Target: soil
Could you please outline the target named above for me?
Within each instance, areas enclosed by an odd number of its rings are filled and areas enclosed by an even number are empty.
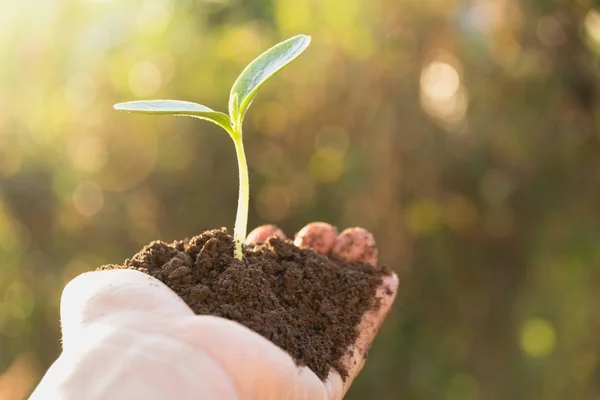
[[[290,241],[272,237],[266,243],[246,247],[243,261],[233,258],[233,239],[223,227],[219,230],[207,231],[189,240],[177,241],[170,244],[155,240],[122,265],[106,265],[99,269],[127,268],[140,270],[162,281],[181,297],[196,314],[218,316],[235,321],[255,331],[289,353],[299,365],[306,365],[324,381],[332,367],[345,379],[348,373],[340,360],[357,338],[357,326],[364,312],[379,308],[379,299],[374,295],[386,271],[362,263],[345,263],[330,259],[311,250],[298,248]]]

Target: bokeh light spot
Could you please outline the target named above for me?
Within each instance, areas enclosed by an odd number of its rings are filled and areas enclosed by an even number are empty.
[[[453,66],[445,62],[437,61],[433,61],[422,70],[420,82],[422,90],[425,95],[434,100],[446,100],[453,97],[456,93],[460,85],[460,78],[458,73]]]
[[[92,182],[87,181],[79,184],[73,193],[72,198],[75,209],[81,214],[88,217],[94,215],[100,211],[104,204],[104,196],[102,191],[99,186]]]
[[[423,110],[433,117],[443,121],[451,123],[460,121],[465,116],[468,104],[468,98],[465,90],[459,90],[456,95],[447,99],[433,100],[426,96],[421,96],[421,103]]]
[[[422,71],[420,81],[421,94],[420,98],[422,107],[424,111],[433,117],[446,124],[453,124],[459,122],[465,116],[468,105],[468,94],[466,89],[461,83],[460,75],[457,69],[458,61],[453,55],[444,53],[443,56],[429,63]]]
[[[586,14],[584,22],[585,30],[590,39],[597,43],[600,43],[600,12],[596,10],[592,9]]]
[[[152,96],[160,88],[162,81],[161,72],[155,64],[149,61],[142,61],[134,66],[129,73],[129,86],[131,91],[136,97],[140,98]]]
[[[331,148],[323,148],[316,151],[310,159],[310,172],[314,179],[320,182],[328,183],[337,181],[343,173],[344,167],[343,156],[337,151]]]
[[[541,318],[533,318],[528,320],[522,325],[520,342],[523,352],[530,356],[537,357],[542,357],[547,356],[553,352],[556,344],[556,335],[554,327],[546,320]]]

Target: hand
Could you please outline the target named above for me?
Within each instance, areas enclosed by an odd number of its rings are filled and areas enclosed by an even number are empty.
[[[242,400],[259,399],[341,399],[364,364],[364,357],[394,300],[398,285],[398,278],[394,274],[385,277],[377,293],[381,299],[381,307],[364,315],[358,328],[360,333],[346,360],[349,376],[345,381],[333,369],[324,383],[308,367],[298,367],[287,353],[263,337],[239,324],[219,317],[196,315],[179,297],[160,281],[138,271],[124,269],[85,273],[72,280],[64,290],[61,301],[61,315],[63,352],[47,372],[30,398],[35,400],[64,399],[110,400],[128,399],[238,399]],[[250,240],[260,239],[269,228],[261,227],[248,236]]]

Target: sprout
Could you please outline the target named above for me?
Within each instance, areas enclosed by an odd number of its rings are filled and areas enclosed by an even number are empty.
[[[238,205],[234,229],[235,257],[241,259],[243,255],[242,248],[246,235],[249,198],[249,186],[248,171],[242,138],[242,126],[244,117],[251,103],[259,88],[271,77],[297,57],[310,45],[310,37],[305,35],[297,35],[278,44],[266,51],[250,63],[238,77],[231,89],[229,100],[229,115],[196,103],[184,101],[170,100],[158,100],[134,101],[116,104],[114,108],[118,110],[138,113],[189,116],[207,120],[219,125],[229,134],[234,143],[238,161],[239,173],[239,192]]]

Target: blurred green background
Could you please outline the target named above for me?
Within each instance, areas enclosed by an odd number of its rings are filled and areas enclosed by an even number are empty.
[[[600,399],[600,309],[595,304],[600,283],[600,102],[599,95],[600,13],[586,0],[316,0],[302,1],[280,0],[0,0],[0,399],[24,399],[60,351],[58,309],[61,290],[75,275],[103,264],[121,262],[152,239],[174,240],[224,225],[232,229],[237,201],[237,167],[230,139],[214,125],[193,119],[128,115],[111,110],[115,102],[146,98],[174,98],[199,102],[225,111],[230,84],[249,60],[278,41],[298,33],[312,34],[313,42],[308,51],[264,87],[251,108],[244,127],[251,182],[250,229],[265,222],[276,223],[290,235],[310,220],[325,220],[342,228],[359,224],[376,234],[382,262],[396,270],[402,279],[398,301],[372,349],[368,362],[347,399]]]

